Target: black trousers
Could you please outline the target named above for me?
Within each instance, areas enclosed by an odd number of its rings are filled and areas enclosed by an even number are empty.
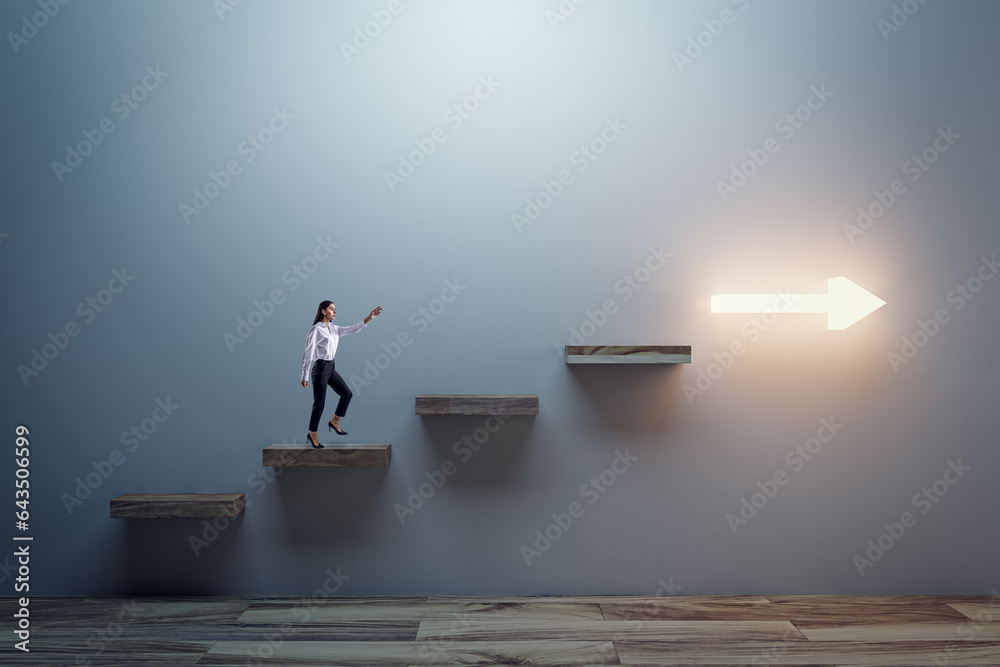
[[[340,375],[335,370],[335,360],[316,360],[312,368],[311,377],[314,398],[309,427],[310,432],[317,431],[319,423],[325,404],[327,386],[329,385],[340,397],[335,414],[341,417],[346,415],[347,408],[354,394]]]

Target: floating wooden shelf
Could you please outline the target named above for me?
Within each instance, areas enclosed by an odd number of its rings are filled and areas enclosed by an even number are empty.
[[[115,518],[216,518],[221,517],[234,518],[245,510],[245,493],[136,493],[122,495],[110,501],[110,517]]]
[[[538,395],[417,395],[415,403],[415,415],[421,415],[538,415]]]
[[[566,364],[575,363],[598,364],[648,364],[652,363],[667,364],[691,363],[691,346],[666,346],[660,345],[634,346],[580,346],[566,345],[565,350],[565,360]]]
[[[364,444],[326,445],[321,449],[314,448],[309,444],[274,444],[263,449],[263,466],[275,467],[384,467],[389,465],[391,454],[391,444]]]

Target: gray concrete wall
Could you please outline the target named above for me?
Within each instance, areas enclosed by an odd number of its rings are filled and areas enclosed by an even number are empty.
[[[998,3],[988,1],[438,2],[39,2],[0,5],[4,145],[1,241],[4,431],[12,445],[16,424],[29,426],[33,594],[300,594],[324,587],[346,594],[985,593],[1000,585],[997,563],[998,271]],[[393,443],[393,463],[385,470],[261,469],[261,449],[272,442],[304,442],[312,395],[298,383],[305,336],[322,299],[335,300],[340,325],[357,323],[379,304],[385,311],[365,330],[341,341],[336,366],[356,392],[344,424],[350,442]],[[835,276],[848,276],[887,304],[844,331],[828,331],[824,315],[727,315],[708,312],[716,293],[821,293]],[[216,528],[197,520],[111,520],[108,500],[132,492],[246,492],[250,505],[240,518]],[[536,393],[541,413],[496,425],[478,417],[415,417],[413,396],[426,393]],[[570,367],[559,346],[575,341],[590,344],[691,344],[694,363],[677,367]],[[0,483],[4,498],[14,498],[15,462],[8,455]]]

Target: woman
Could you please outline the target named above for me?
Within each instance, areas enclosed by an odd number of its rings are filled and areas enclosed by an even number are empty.
[[[327,425],[341,436],[348,433],[339,428],[340,419],[344,416],[353,394],[341,376],[335,371],[334,358],[338,345],[339,337],[355,333],[365,327],[370,320],[380,314],[382,307],[377,307],[361,322],[355,325],[344,327],[329,324],[335,318],[336,310],[332,301],[325,300],[320,303],[311,329],[308,335],[304,356],[301,383],[303,387],[308,387],[307,375],[310,365],[315,360],[312,372],[314,399],[307,438],[314,448],[324,448],[318,441],[317,427],[325,404],[326,386],[329,385],[340,397],[333,419]]]

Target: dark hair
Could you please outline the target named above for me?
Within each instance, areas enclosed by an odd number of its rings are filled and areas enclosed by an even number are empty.
[[[323,311],[334,302],[329,300],[325,300],[319,303],[316,315],[314,319],[313,324],[314,325],[324,318],[322,312]]]

